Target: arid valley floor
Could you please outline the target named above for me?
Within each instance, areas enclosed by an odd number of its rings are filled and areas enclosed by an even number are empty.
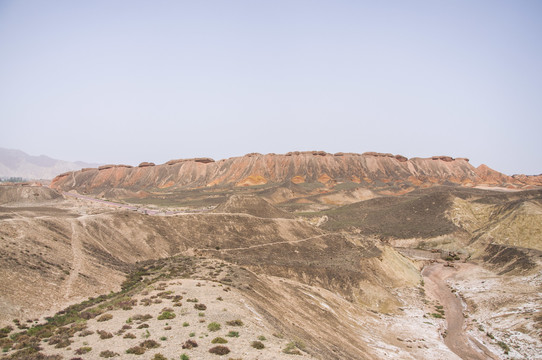
[[[60,175],[50,186],[0,185],[0,342],[3,359],[233,359],[542,359],[542,189],[534,179],[503,177],[490,169],[469,167],[468,160],[443,159],[411,160],[381,154],[349,159],[344,167],[327,155],[298,153],[276,160],[288,171],[269,170],[269,158],[257,155],[231,160],[232,166],[199,159],[133,168],[112,166]],[[367,175],[353,178],[346,168]]]

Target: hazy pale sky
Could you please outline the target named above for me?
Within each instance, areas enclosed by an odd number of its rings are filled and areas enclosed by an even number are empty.
[[[19,149],[33,155],[44,154],[61,160],[133,164],[148,160],[159,164],[174,158],[208,156],[217,159],[253,152],[280,153],[297,150],[322,150],[330,152],[389,152],[409,157],[439,155],[470,158],[474,166],[484,163],[504,173],[542,173],[542,1],[451,0],[447,1],[339,1],[295,0],[251,1],[110,1],[0,0],[0,147]]]

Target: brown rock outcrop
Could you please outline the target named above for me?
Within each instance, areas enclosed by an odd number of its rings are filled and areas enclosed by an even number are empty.
[[[211,163],[215,162],[215,160],[211,158],[207,158],[203,157],[205,158],[199,158],[183,159],[179,159],[171,160],[165,163],[165,165],[173,165],[186,162],[194,162],[208,164],[206,163]]]
[[[434,160],[439,160],[447,162],[451,162],[455,159],[449,156],[432,156],[431,159]]]
[[[144,167],[148,167],[155,166],[155,163],[149,162],[143,162],[141,163],[137,166],[141,168]]]

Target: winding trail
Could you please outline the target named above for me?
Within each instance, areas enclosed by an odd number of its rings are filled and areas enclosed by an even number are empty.
[[[457,270],[454,268],[446,267],[441,263],[436,263],[424,268],[422,272],[425,283],[425,288],[430,296],[439,302],[444,308],[447,326],[447,334],[443,341],[449,349],[461,358],[465,360],[484,360],[491,359],[498,360],[499,358],[494,355],[483,345],[475,339],[471,339],[464,330],[464,322],[463,309],[461,301],[448,287],[445,280],[453,275]]]
[[[75,223],[78,220],[72,220],[71,223],[72,234],[71,237],[71,246],[73,258],[72,261],[72,268],[66,283],[66,289],[64,295],[64,297],[67,301],[72,295],[73,286],[79,275],[82,268],[83,260],[83,250],[81,241],[79,238]]]
[[[253,245],[247,247],[229,248],[223,248],[219,250],[213,249],[197,249],[195,250],[210,251],[230,251],[249,250],[255,248],[259,248],[268,246],[272,246],[282,244],[293,244],[303,242],[320,238],[327,236],[333,235],[338,233],[326,233],[306,238],[295,240],[288,240],[275,242]]]

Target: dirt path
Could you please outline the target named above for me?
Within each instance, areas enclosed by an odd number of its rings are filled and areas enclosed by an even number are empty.
[[[83,258],[83,252],[81,240],[79,238],[78,233],[76,229],[76,224],[75,224],[77,220],[73,220],[71,223],[72,232],[71,241],[71,245],[73,257],[71,270],[65,286],[66,286],[64,297],[68,301],[72,293],[72,289],[75,282],[79,276],[80,272],[82,268]]]
[[[468,360],[485,360],[490,359],[499,360],[488,349],[477,341],[468,337],[463,328],[464,322],[463,310],[461,301],[447,286],[445,280],[454,275],[457,270],[454,268],[446,267],[441,263],[435,263],[423,269],[422,274],[424,278],[426,290],[429,296],[438,301],[444,308],[447,325],[447,335],[443,341],[449,349],[463,359]]]
[[[198,249],[196,250],[205,251],[231,251],[248,250],[250,249],[276,245],[283,244],[293,244],[307,241],[335,234],[336,233],[333,233],[329,234],[322,234],[310,237],[297,240],[290,240],[275,242],[253,245],[247,247],[231,248],[226,248],[218,250],[212,249]]]

